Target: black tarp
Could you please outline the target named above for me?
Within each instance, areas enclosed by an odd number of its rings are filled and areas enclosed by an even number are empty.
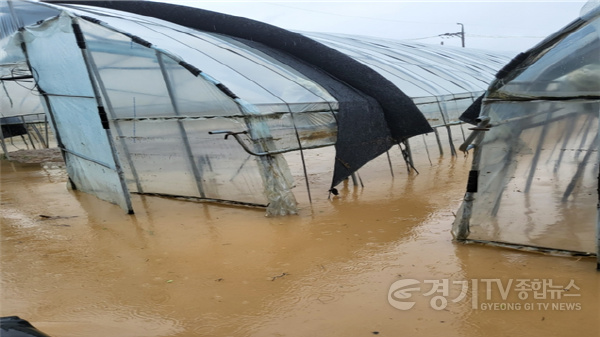
[[[471,105],[465,111],[459,118],[463,122],[475,125],[477,124],[476,119],[479,117],[482,104],[485,94],[483,94]]]
[[[240,42],[257,49],[285,64],[290,66],[323,87],[339,102],[338,125],[338,132],[336,146],[336,157],[332,187],[339,183],[369,161],[375,158],[389,149],[395,142],[391,135],[381,107],[375,99],[334,78],[327,73],[295,57],[257,42],[236,38]],[[360,126],[360,130],[356,130],[356,126]]]

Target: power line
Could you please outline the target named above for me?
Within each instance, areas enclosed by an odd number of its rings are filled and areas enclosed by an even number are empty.
[[[534,38],[538,39],[541,38],[545,38],[548,36],[501,36],[483,35],[469,34],[465,34],[466,37],[479,38]],[[424,37],[412,38],[399,38],[397,39],[404,40],[421,40],[434,38],[438,38],[446,36],[445,34],[441,34],[437,35]]]
[[[508,36],[488,35],[483,35],[467,34],[466,36],[470,37],[481,38],[537,38],[545,38],[548,36]]]
[[[316,10],[295,7],[293,6],[284,5],[280,3],[274,3],[268,2],[267,4],[299,10],[327,15],[352,18],[380,21],[415,24],[441,24],[445,25],[451,23],[441,22],[420,22],[404,21],[388,19],[368,17],[325,12]],[[465,37],[482,38],[532,38],[539,39],[547,37],[545,36],[511,36],[489,35],[466,34],[463,32],[458,33],[449,33],[436,35],[432,36],[422,37],[403,39],[401,40],[421,40],[441,37],[443,36],[452,37],[454,36],[463,38],[463,46]],[[486,26],[488,25],[474,24],[469,24],[476,26]]]
[[[399,23],[422,24],[442,24],[446,25],[451,23],[439,22],[420,22],[404,21],[388,19],[368,17],[349,15],[333,13],[325,12],[314,10],[294,7],[292,6],[283,5],[279,3],[274,3],[268,2],[267,4],[283,7],[299,10],[317,13],[328,15],[344,17],[364,19],[371,20],[380,21],[395,22]]]
[[[433,38],[439,38],[440,36],[441,35],[437,35],[433,36],[424,37],[414,38],[397,38],[400,40],[421,40]]]
[[[369,20],[380,21],[394,22],[398,23],[419,24],[426,24],[431,25],[435,24],[440,25],[449,25],[454,23],[448,22],[425,22],[405,21],[389,19],[370,17],[350,15],[340,14],[321,11],[310,9],[300,8],[292,6],[284,5],[280,3],[266,2],[266,4],[298,10],[322,14],[327,15],[343,17],[363,19]],[[548,30],[544,28],[539,28],[528,26],[516,26],[512,23],[509,28],[515,28],[522,29],[544,31]],[[503,26],[484,24],[466,23],[470,26],[475,26],[493,28],[500,28],[505,29],[508,27]]]

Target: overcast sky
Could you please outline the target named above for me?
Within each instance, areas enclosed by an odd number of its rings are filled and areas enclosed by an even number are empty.
[[[419,39],[415,41],[439,45],[443,41],[446,46],[460,46],[461,42],[459,37],[443,39],[438,34],[459,32],[461,28],[457,23],[464,23],[466,37],[466,47],[518,53],[531,47],[548,35],[558,30],[577,18],[585,1],[531,1],[527,2],[507,1],[462,1],[410,2],[404,1],[382,2],[295,2],[291,1],[269,2],[248,1],[242,2],[167,1],[174,3],[250,18],[292,30],[341,33],[400,39]]]

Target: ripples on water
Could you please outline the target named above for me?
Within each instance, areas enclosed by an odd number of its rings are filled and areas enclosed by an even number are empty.
[[[2,225],[2,315],[19,314],[58,336],[186,337],[205,336],[327,335],[366,336],[377,330],[389,335],[418,331],[423,335],[476,336],[508,330],[494,329],[494,314],[473,313],[468,304],[461,303],[443,312],[428,312],[426,300],[411,312],[398,312],[387,303],[386,296],[390,285],[401,278],[428,279],[481,277],[481,271],[494,278],[499,269],[505,275],[528,276],[555,265],[554,260],[460,246],[451,243],[449,210],[454,210],[464,190],[464,181],[453,182],[442,173],[434,181],[424,167],[419,177],[404,181],[404,177],[396,177],[391,188],[388,178],[380,184],[366,173],[362,177],[369,185],[364,189],[349,189],[333,200],[315,198],[313,209],[305,207],[300,216],[278,219],[266,219],[261,211],[182,202],[160,198],[133,196],[137,214],[132,217],[122,214],[119,208],[64,188],[64,184],[38,174],[26,191],[10,185],[3,186]],[[39,214],[77,216],[71,219],[39,221]],[[568,261],[561,266],[572,271],[571,277],[582,277],[582,269]],[[581,287],[592,289],[594,279],[585,274],[591,281]],[[515,269],[527,263],[526,275]],[[524,314],[523,321],[540,319]],[[468,173],[467,165],[454,173]],[[591,314],[582,312],[583,317],[592,319]]]

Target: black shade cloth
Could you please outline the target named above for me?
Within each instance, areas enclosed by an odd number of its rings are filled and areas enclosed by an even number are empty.
[[[283,63],[292,67],[320,85],[330,93],[338,102],[338,132],[336,146],[336,157],[332,187],[338,184],[366,163],[388,150],[395,142],[391,135],[381,107],[375,99],[359,91],[336,79],[323,71],[308,64],[297,58],[254,41],[237,38],[235,39],[251,47],[259,50]]]
[[[483,99],[485,95],[485,93],[484,93],[468,108],[463,113],[459,118],[463,122],[475,125],[478,123],[475,120],[479,117]]]

